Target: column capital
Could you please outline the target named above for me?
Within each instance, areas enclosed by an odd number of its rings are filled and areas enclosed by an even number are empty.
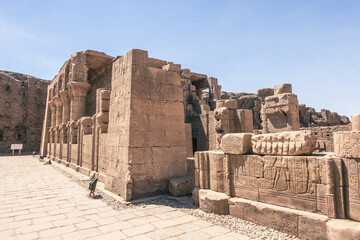
[[[66,125],[67,128],[70,129],[68,128],[73,128],[73,129],[77,128],[76,121],[69,121]]]
[[[64,90],[61,90],[59,93],[60,96],[63,102],[64,103],[65,103],[69,102],[70,98],[69,100],[69,92]]]
[[[91,134],[92,132],[92,130],[93,122],[91,117],[84,117],[80,118],[77,122],[78,126],[80,124],[84,132],[84,134]]]
[[[59,126],[60,130],[66,129],[66,123],[61,123]]]
[[[57,107],[61,106],[62,104],[62,100],[60,96],[55,96],[55,98],[54,96],[52,100],[56,106]]]
[[[48,102],[49,106],[51,110],[51,111],[55,111],[56,110],[56,106],[54,101],[52,100]]]
[[[83,82],[69,82],[68,85],[68,87],[70,91],[70,95],[72,100],[80,100],[81,98],[85,98],[88,90],[90,89],[91,85],[91,84]]]

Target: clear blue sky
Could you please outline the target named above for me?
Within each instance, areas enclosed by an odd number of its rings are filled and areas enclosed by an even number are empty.
[[[298,95],[299,102],[314,107],[318,111],[324,108],[349,116],[360,112],[360,1],[350,0],[312,0],[284,1],[268,0],[228,1],[224,0],[162,1],[153,0],[141,1],[90,1],[63,1],[5,0],[0,2],[0,69],[23,73],[46,79],[52,79],[72,52],[90,49],[101,51],[113,56],[122,55],[134,48],[143,49],[149,51],[149,56],[181,64],[184,68],[218,78],[225,91],[242,92],[255,92],[260,88],[272,87],[281,83],[293,83],[293,93]]]

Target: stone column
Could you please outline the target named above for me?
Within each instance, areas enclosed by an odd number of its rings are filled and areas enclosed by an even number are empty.
[[[51,111],[51,127],[54,127],[56,124],[56,106],[54,102],[55,101],[50,101],[49,104]]]
[[[68,87],[70,90],[71,95],[70,112],[70,119],[71,121],[75,121],[81,118],[81,117],[85,115],[86,103],[86,95],[91,86],[90,84],[83,82],[70,82],[69,84],[68,82]]]
[[[58,96],[57,96],[53,98],[53,100],[56,106],[56,126],[59,126],[62,122],[62,116],[63,108],[62,110],[63,106],[62,99]]]
[[[62,123],[68,123],[66,122],[70,121],[70,100],[68,92],[63,90],[58,93],[60,94],[63,104],[63,110],[62,119]]]
[[[357,115],[353,115],[351,116],[352,120],[352,130],[353,132],[357,132],[360,131],[360,114],[355,114]]]

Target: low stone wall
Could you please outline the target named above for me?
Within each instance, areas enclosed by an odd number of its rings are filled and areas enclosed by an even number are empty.
[[[340,236],[345,239],[350,239],[360,232],[360,210],[360,190],[358,182],[360,173],[360,159],[353,159],[323,156],[278,156],[242,155],[226,154],[221,151],[195,152],[195,189],[193,193],[194,202],[198,204],[202,210],[219,214],[227,214],[297,236],[302,239],[337,239],[332,236]],[[338,227],[345,223],[348,227]],[[346,218],[354,221],[340,220]]]
[[[317,156],[292,156],[248,155],[226,154],[220,151],[195,152],[195,186],[202,189],[209,189],[221,193],[225,193],[230,197],[237,197],[276,205],[326,215],[333,218],[337,217],[341,218],[345,218],[345,209],[343,197],[343,178],[342,161],[340,158]]]

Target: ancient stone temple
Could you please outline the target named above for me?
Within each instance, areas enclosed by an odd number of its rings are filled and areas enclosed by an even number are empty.
[[[0,152],[5,153],[9,153],[11,144],[23,144],[23,151],[30,152],[39,150],[41,138],[41,133],[46,103],[46,92],[49,81],[18,73],[4,71],[0,71],[0,85],[1,83],[0,93]]]
[[[360,221],[360,190],[359,185],[360,158],[359,143],[360,115],[353,115],[352,131],[347,117],[325,110],[320,113],[299,103],[290,83],[258,90],[257,94],[237,94],[222,92],[217,79],[181,68],[181,65],[149,57],[147,51],[133,50],[122,56],[112,57],[99,52],[89,50],[72,54],[48,87],[47,101],[42,135],[41,152],[52,159],[87,175],[95,175],[105,184],[105,188],[128,200],[169,192],[177,197],[192,193],[194,201],[203,211],[231,215],[304,238],[326,239],[326,236],[342,236],[354,228],[339,229],[339,223],[333,219],[349,219],[350,224]]]
[[[100,181],[105,182],[105,187],[127,200],[156,194],[167,191],[169,179],[174,177],[189,176],[193,177],[194,165],[193,159],[188,159],[196,150],[219,149],[221,137],[226,133],[253,132],[252,110],[240,109],[235,100],[220,100],[221,88],[216,79],[184,69],[178,64],[148,57],[147,51],[133,50],[125,55],[114,58],[103,53],[88,50],[83,52],[73,53],[49,86],[41,148],[43,153],[68,166],[85,174],[98,173]]]
[[[74,53],[71,57],[63,66],[48,88],[48,98],[42,138],[42,152],[72,168],[86,174],[93,172],[99,173],[99,179],[105,183],[105,187],[127,200],[152,195],[167,191],[169,177],[186,176],[186,147],[185,126],[183,106],[183,92],[180,80],[180,65],[156,59],[149,58],[146,51],[138,50],[132,50],[123,56],[111,57],[103,53],[88,51]]]

